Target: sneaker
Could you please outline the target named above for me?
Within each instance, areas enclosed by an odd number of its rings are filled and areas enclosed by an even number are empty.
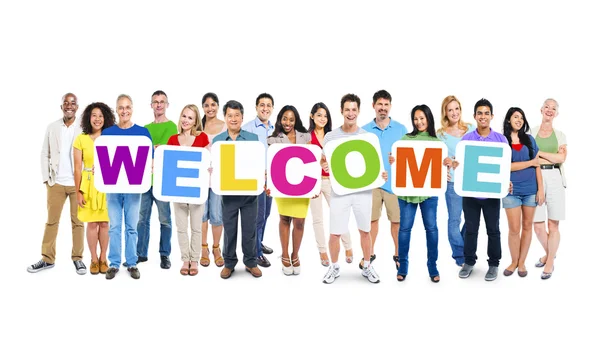
[[[53,268],[54,266],[54,264],[52,264],[48,263],[43,260],[41,260],[31,265],[27,268],[27,271],[31,273],[35,273],[43,270]]]
[[[474,267],[475,266],[469,265],[465,263],[459,272],[459,277],[462,278],[468,278],[470,275]]]
[[[140,273],[137,267],[135,266],[131,266],[133,267],[128,267],[128,269],[127,269],[130,274],[130,276],[134,279],[139,279],[140,277]]]
[[[74,263],[77,274],[82,275],[86,274],[87,270],[85,265],[82,260],[76,260],[72,262]]]
[[[488,281],[492,281],[496,279],[498,274],[498,267],[494,266],[490,266],[485,276],[485,280]]]
[[[109,280],[113,279],[119,271],[119,269],[114,267],[109,267],[109,268],[106,272],[106,279]]]
[[[362,271],[362,276],[366,278],[372,283],[379,283],[380,281],[379,277],[375,271],[373,267],[373,265],[369,264],[369,266],[364,268]]]
[[[163,269],[169,269],[171,267],[171,263],[168,256],[160,256],[161,260],[160,267]]]
[[[332,265],[330,265],[326,274],[323,279],[323,283],[330,284],[334,282],[336,278],[338,278],[340,275],[340,268],[338,267],[334,267],[333,263]]]

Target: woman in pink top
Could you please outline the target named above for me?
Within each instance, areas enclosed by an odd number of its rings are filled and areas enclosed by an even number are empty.
[[[202,232],[202,228],[199,221],[204,209],[204,204],[198,205],[197,204],[177,203],[173,202],[173,208],[175,212],[178,240],[180,248],[183,265],[179,272],[183,275],[188,275],[195,276],[198,272],[198,263]],[[184,107],[180,115],[178,127],[179,134],[171,136],[168,141],[167,145],[199,147],[207,147],[209,143],[207,135],[202,132],[202,127],[199,120],[199,109],[193,104]],[[188,235],[188,219],[191,229],[191,241]]]
[[[214,193],[212,189],[209,189],[209,196],[205,204],[204,212],[202,218],[202,255],[200,260],[200,264],[205,267],[210,265],[209,253],[209,249],[207,241],[208,229],[208,223],[209,219],[212,226],[213,244],[212,248],[215,264],[219,267],[224,266],[224,260],[221,254],[220,243],[223,229],[222,212],[222,200],[221,196]],[[226,125],[224,121],[218,119],[219,101],[216,94],[209,92],[204,95],[202,99],[202,105],[204,112],[200,127],[208,137],[211,145],[215,136],[226,131]]]
[[[324,232],[323,221],[323,212],[322,199],[321,195],[323,195],[328,205],[330,204],[331,186],[329,179],[329,173],[322,171],[321,194],[310,201],[310,206],[315,237],[320,256],[322,266],[329,266],[330,263],[327,251],[327,244]],[[314,105],[311,110],[309,132],[311,135],[311,143],[323,148],[322,144],[325,134],[331,130],[331,116],[327,107],[324,103],[320,102]],[[340,236],[345,249],[346,259],[346,263],[352,263],[353,259],[352,244],[350,234],[347,233]]]

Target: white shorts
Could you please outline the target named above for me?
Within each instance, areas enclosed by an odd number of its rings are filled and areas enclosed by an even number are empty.
[[[372,190],[363,191],[346,195],[337,195],[332,189],[330,207],[330,233],[336,235],[346,234],[349,230],[348,225],[350,218],[350,213],[352,209],[358,229],[365,232],[370,232],[371,226],[372,198]]]
[[[534,222],[544,222],[548,219],[558,221],[565,220],[565,190],[559,168],[553,169],[541,169],[545,195],[545,202],[542,206],[537,206],[535,211]]]

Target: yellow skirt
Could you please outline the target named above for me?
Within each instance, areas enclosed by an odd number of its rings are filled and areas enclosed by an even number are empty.
[[[294,218],[306,218],[308,211],[310,200],[309,198],[275,198],[279,214],[283,216],[286,216]]]
[[[106,198],[106,194],[98,191],[94,185],[94,175],[84,171],[82,175],[82,179],[80,189],[83,193],[84,200],[86,201],[84,208],[78,207],[78,217],[81,222],[109,222],[107,203]]]

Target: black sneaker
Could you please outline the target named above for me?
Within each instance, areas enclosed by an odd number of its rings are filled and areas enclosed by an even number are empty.
[[[131,267],[127,267],[129,268],[127,269],[130,274],[130,276],[134,279],[139,279],[140,277],[140,273],[137,267],[135,266]]]
[[[168,256],[161,256],[161,260],[160,267],[163,269],[169,269],[171,267],[171,263]]]
[[[86,274],[87,270],[85,265],[82,260],[75,260],[73,262],[75,266],[77,274],[82,275]]]
[[[105,275],[106,279],[108,279],[109,280],[114,278],[119,271],[119,269],[114,267],[109,267]]]
[[[43,260],[41,260],[31,265],[27,268],[27,271],[31,273],[35,273],[43,270],[53,268],[54,266],[54,264],[52,264],[48,263]]]

